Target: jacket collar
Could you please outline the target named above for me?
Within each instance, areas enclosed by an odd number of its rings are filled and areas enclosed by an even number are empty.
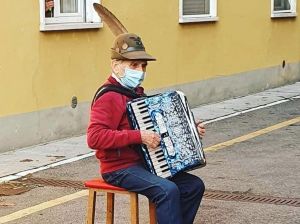
[[[117,86],[121,86],[121,84],[111,75],[110,75],[105,84],[112,84]],[[133,89],[137,94],[142,96],[143,94],[144,96],[144,88],[140,86],[138,87],[134,89]]]

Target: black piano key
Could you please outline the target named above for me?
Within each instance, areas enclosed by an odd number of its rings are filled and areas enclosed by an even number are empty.
[[[161,165],[160,168],[168,167],[168,164],[163,164],[165,165]]]
[[[162,153],[163,155],[163,150],[161,148],[160,150],[155,152],[155,154],[159,154]]]
[[[145,101],[141,101],[137,103],[136,104],[136,105],[140,105],[145,104]]]
[[[156,158],[160,158],[165,156],[162,154],[160,155],[156,155]]]
[[[165,168],[167,169],[163,169],[162,172],[170,171],[169,170],[169,168]]]
[[[151,127],[147,127],[146,130],[153,129],[154,131],[154,126],[149,126]]]
[[[146,108],[148,108],[148,106],[146,105],[139,107],[140,110]]]
[[[152,119],[149,117],[144,117],[140,118],[137,118],[137,121],[140,123],[144,123],[148,122],[148,123],[152,122]]]
[[[152,123],[152,120],[150,118],[149,120],[142,122],[145,124]]]
[[[164,155],[163,152],[164,151],[159,151],[155,152],[150,153],[152,152],[149,153],[149,154],[151,158],[153,157],[154,158],[159,155]]]
[[[159,163],[155,163],[154,161],[154,166],[157,170],[158,169],[164,166],[164,167],[169,165],[167,163],[166,161],[163,162]]]

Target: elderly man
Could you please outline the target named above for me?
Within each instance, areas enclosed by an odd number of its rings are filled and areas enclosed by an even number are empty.
[[[131,98],[123,94],[114,91],[110,91],[103,94],[94,101],[91,108],[90,121],[87,133],[87,140],[89,147],[96,150],[96,157],[100,160],[101,174],[104,180],[109,183],[146,196],[156,205],[156,211],[158,223],[163,224],[188,224],[193,223],[205,189],[204,184],[200,178],[188,173],[182,172],[169,179],[162,178],[155,175],[146,170],[139,153],[135,149],[135,145],[144,144],[151,148],[156,148],[160,142],[160,137],[157,133],[150,131],[131,130],[126,111],[126,104]],[[124,88],[124,87],[138,96],[144,96],[143,88],[140,86],[144,79],[147,65],[147,61],[154,61],[155,59],[151,55],[147,54],[140,38],[136,34],[125,33],[116,37],[112,50],[111,59],[111,66],[112,72],[105,84],[109,84],[119,88]],[[201,137],[205,132],[204,126],[200,123],[197,128]]]

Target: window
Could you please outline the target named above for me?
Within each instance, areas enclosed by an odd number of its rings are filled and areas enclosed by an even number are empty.
[[[179,3],[179,23],[197,22],[216,21],[218,20],[217,13],[217,0],[180,0]]]
[[[296,0],[271,0],[271,16],[272,18],[281,17],[293,17],[297,16],[296,9]]]
[[[99,3],[99,0],[40,0],[40,31],[57,30],[79,29],[90,28],[98,28],[103,26],[98,15],[95,11],[93,7],[93,3],[95,2]]]

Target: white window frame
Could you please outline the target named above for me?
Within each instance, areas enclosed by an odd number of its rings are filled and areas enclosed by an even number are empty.
[[[200,22],[205,22],[214,21],[218,21],[219,18],[217,16],[217,0],[210,0],[210,5],[209,14],[190,15],[183,15],[183,1],[185,0],[179,0],[179,23],[183,23]]]
[[[103,27],[103,23],[97,13],[93,7],[93,3],[100,3],[100,0],[78,0],[78,13],[60,13],[60,0],[54,0],[54,8],[57,10],[54,10],[54,17],[45,17],[45,0],[39,0],[40,4],[40,31],[66,30],[75,29],[82,29],[99,28]]]
[[[291,9],[289,10],[275,10],[274,7],[274,0],[271,0],[271,18],[275,18],[288,17],[296,17],[297,15],[297,11],[296,13],[297,5],[296,7],[297,1],[298,0],[290,0],[291,2],[290,1]]]

